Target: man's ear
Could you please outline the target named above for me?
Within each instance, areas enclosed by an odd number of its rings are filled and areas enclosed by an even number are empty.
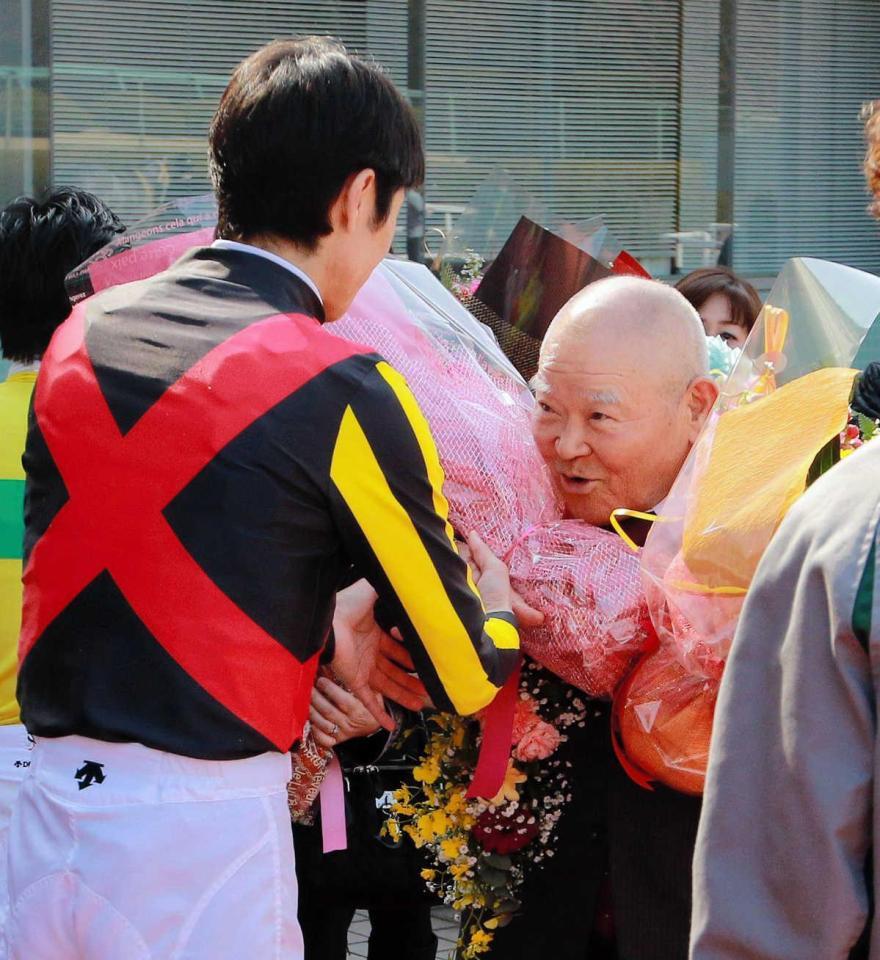
[[[374,170],[366,168],[347,178],[340,192],[332,203],[329,214],[330,221],[334,230],[351,231],[366,219],[372,222],[375,210],[375,195],[376,175]]]
[[[695,441],[719,395],[719,388],[715,381],[708,377],[699,377],[691,383],[688,389],[686,400],[690,416],[690,437],[691,443]]]

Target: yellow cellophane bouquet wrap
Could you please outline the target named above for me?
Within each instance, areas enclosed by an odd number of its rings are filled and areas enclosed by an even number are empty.
[[[789,508],[805,489],[820,457],[846,427],[859,349],[880,310],[880,279],[846,267],[817,260],[790,260],[781,273],[739,359],[723,386],[719,400],[664,504],[642,552],[642,573],[651,619],[657,635],[657,650],[643,657],[616,696],[615,711],[619,740],[633,774],[690,794],[702,793],[717,690],[744,599],[764,550]]]

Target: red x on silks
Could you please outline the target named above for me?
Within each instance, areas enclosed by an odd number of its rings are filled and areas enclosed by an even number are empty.
[[[85,304],[78,306],[50,343],[36,388],[35,412],[44,438],[70,496],[33,549],[24,573],[25,599],[19,654],[22,662],[48,625],[105,569],[151,634],[180,666],[212,696],[284,752],[301,732],[293,705],[306,701],[317,669],[318,653],[304,664],[250,618],[209,577],[182,545],[161,511],[235,436],[313,377],[332,364],[358,352],[358,348],[326,334],[312,317],[279,315],[251,324],[209,352],[172,385],[123,437],[100,389],[85,344]]]

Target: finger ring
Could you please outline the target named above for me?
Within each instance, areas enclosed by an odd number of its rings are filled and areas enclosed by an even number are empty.
[[[338,724],[334,723],[331,729],[330,734],[334,739],[339,732],[339,728]]]

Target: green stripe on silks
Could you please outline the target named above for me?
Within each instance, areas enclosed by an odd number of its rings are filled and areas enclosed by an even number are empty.
[[[852,618],[852,623],[854,634],[866,651],[869,649],[874,589],[876,541],[871,547],[862,577],[857,590]]]
[[[22,557],[22,551],[24,527],[23,516],[23,505],[25,481],[17,479],[1,479],[0,484],[0,559],[18,559]]]
[[[835,436],[820,449],[809,469],[806,480],[806,488],[841,460],[841,445],[839,436]]]

